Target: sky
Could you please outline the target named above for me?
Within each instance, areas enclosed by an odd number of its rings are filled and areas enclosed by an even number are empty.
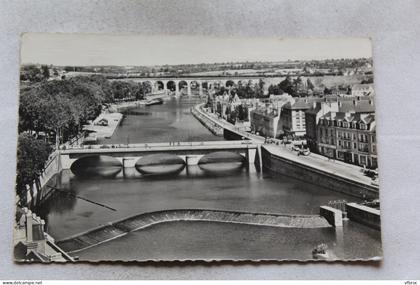
[[[371,57],[372,49],[370,40],[366,38],[316,39],[251,38],[190,36],[156,36],[122,35],[74,34],[53,34],[29,33],[23,35],[21,41],[21,63],[32,63],[62,65],[123,65],[139,66],[209,63],[248,61],[269,61],[302,60],[336,58],[350,58]]]

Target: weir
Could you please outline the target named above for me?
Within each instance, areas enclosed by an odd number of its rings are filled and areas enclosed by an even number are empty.
[[[274,227],[295,228],[327,228],[331,226],[325,218],[317,215],[291,215],[262,213],[244,212],[217,210],[189,209],[182,209],[178,210],[166,210],[135,215],[118,221],[107,224],[62,240],[56,244],[66,251],[72,253],[80,251],[103,243],[123,236],[131,232],[146,228],[156,224],[179,221],[202,221],[228,223],[234,223]]]

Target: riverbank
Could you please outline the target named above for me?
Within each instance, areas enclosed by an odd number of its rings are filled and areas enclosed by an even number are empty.
[[[138,101],[121,102],[112,104],[108,107],[108,111],[111,113],[119,113],[132,109],[139,107],[145,106],[147,100],[136,100]]]
[[[360,167],[335,160],[313,153],[308,156],[298,156],[297,152],[293,151],[292,146],[271,144],[265,143],[265,138],[243,131],[226,121],[222,121],[203,110],[203,104],[196,105],[194,109],[202,115],[224,129],[224,136],[228,139],[238,139],[246,138],[262,144],[263,153],[262,158],[263,167],[270,170],[308,182],[327,187],[332,190],[348,194],[365,199],[369,198],[376,199],[379,197],[379,187],[372,184],[372,179],[363,174]]]
[[[203,112],[200,112],[200,110],[198,110],[197,106],[194,106],[191,110],[192,115],[205,127],[211,132],[215,135],[219,136],[223,136],[223,127],[219,124],[215,123],[212,119],[207,117]]]
[[[101,113],[92,123],[91,125],[85,125],[83,130],[93,133],[93,136],[88,136],[87,139],[89,139],[89,137],[98,139],[101,138],[110,138],[113,134],[123,118],[123,115],[120,113]]]

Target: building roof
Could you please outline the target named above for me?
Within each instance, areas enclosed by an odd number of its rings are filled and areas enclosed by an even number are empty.
[[[338,102],[338,111],[341,112],[369,113],[375,113],[375,106],[374,102],[373,97],[339,97],[335,96],[331,97],[318,98],[317,100],[313,100],[310,108],[305,113],[312,114],[317,114],[322,109],[321,104],[331,103],[334,102]],[[317,104],[312,104],[317,101]]]
[[[314,102],[320,102],[324,99],[323,98],[315,97],[308,97],[304,98],[299,98],[293,103],[289,102],[284,105],[283,108],[295,110],[305,110],[310,109]]]
[[[339,108],[339,112],[346,112],[365,113],[374,113],[375,111],[375,105],[373,100],[369,100],[353,99],[355,100],[347,101],[340,101]]]
[[[340,121],[344,121],[358,123],[362,122],[370,127],[368,129],[373,131],[376,129],[375,116],[374,114],[359,113],[339,112],[329,112],[327,113],[321,117],[323,119]]]
[[[374,87],[373,83],[367,83],[363,84],[355,84],[351,86],[352,90],[360,90],[373,89]]]

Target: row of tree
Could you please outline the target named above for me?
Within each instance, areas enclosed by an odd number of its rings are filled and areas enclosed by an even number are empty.
[[[16,189],[20,197],[25,201],[25,194],[26,185],[32,185],[37,182],[54,144],[60,144],[79,134],[83,125],[98,116],[104,104],[111,103],[115,101],[126,100],[142,99],[146,93],[152,92],[150,85],[132,82],[110,81],[99,75],[75,77],[63,80],[50,80],[46,77],[35,79],[21,85],[19,110],[17,165],[17,172]],[[38,72],[33,74],[43,74]]]
[[[152,87],[150,82],[146,82],[138,83],[131,81],[120,81],[116,80],[111,82],[111,87],[114,100],[139,100],[143,99],[145,95],[152,92]]]
[[[227,87],[222,86],[216,91],[215,95],[223,95],[227,93],[233,97],[237,94],[239,98],[243,99],[246,98],[263,98],[267,96],[264,93],[264,87],[265,83],[263,80],[259,80],[259,82],[255,84],[254,84],[250,81],[245,82],[239,81],[238,84],[232,84],[231,86]]]
[[[284,93],[287,93],[294,97],[298,97],[305,96],[314,91],[315,87],[315,86],[309,78],[305,81],[300,77],[295,78],[294,80],[291,76],[287,76],[285,79],[278,84],[272,85],[269,86],[268,90],[269,94],[278,95],[280,95]]]

